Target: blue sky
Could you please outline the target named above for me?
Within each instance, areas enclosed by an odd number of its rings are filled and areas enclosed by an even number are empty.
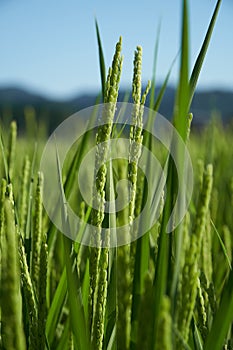
[[[106,66],[110,65],[116,41],[121,34],[123,38],[123,50],[124,60],[121,85],[125,86],[130,84],[132,76],[132,65],[134,50],[137,45],[141,45],[143,49],[143,81],[151,79],[154,47],[159,22],[161,21],[161,29],[159,55],[157,70],[157,80],[162,81],[179,49],[180,42],[181,0],[161,0],[129,1],[125,0],[111,1],[101,0],[97,1],[59,0],[0,0],[0,41],[1,45],[0,66],[0,86],[13,85],[25,87],[31,91],[58,98],[66,98],[77,93],[94,91],[100,87],[100,82],[98,62],[98,54],[95,31],[94,18],[98,19],[101,35],[103,41]],[[233,27],[233,0],[223,0],[216,26],[200,79],[199,88],[227,88],[233,90],[233,47],[232,43]],[[194,61],[199,49],[216,2],[212,0],[189,0],[191,51],[191,66]],[[175,83],[177,78],[178,64],[176,64],[171,75],[171,83]]]

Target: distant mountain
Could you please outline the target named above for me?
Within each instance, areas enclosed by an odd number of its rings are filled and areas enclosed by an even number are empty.
[[[25,125],[25,107],[30,106],[34,108],[38,119],[45,120],[51,131],[66,118],[77,111],[95,104],[97,100],[97,94],[81,94],[69,99],[63,101],[50,99],[44,96],[30,92],[20,88],[9,87],[7,88],[0,88],[0,117],[4,120],[12,119],[13,118],[17,120],[20,129],[24,129]],[[197,91],[194,97],[191,109],[194,115],[193,124],[196,125],[201,125],[206,124],[211,117],[213,111],[218,111],[224,123],[229,122],[233,117],[233,91],[220,91],[214,90],[212,91]],[[168,86],[161,104],[159,112],[170,120],[172,115],[175,95],[175,89]],[[119,95],[119,101],[123,101],[125,95],[125,91],[121,91]],[[155,96],[160,91],[158,87],[155,92]],[[132,102],[130,98],[128,102]]]
[[[197,91],[194,96],[191,109],[194,115],[194,122],[199,123],[205,123],[210,117],[214,110],[215,111],[220,114],[223,122],[226,123],[233,118],[233,91],[228,91],[214,90],[212,91]]]
[[[33,94],[25,90],[18,88],[12,87],[8,87],[10,88],[0,88],[0,101],[1,105],[4,104],[13,104],[11,105],[20,104],[24,104],[24,105],[29,103],[32,104],[39,104],[48,102],[48,99],[39,95],[35,94]]]

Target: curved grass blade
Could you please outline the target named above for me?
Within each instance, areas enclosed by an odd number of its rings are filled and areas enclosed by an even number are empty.
[[[55,332],[57,327],[60,314],[61,314],[62,308],[65,302],[67,290],[66,275],[66,269],[64,268],[58,285],[56,291],[54,295],[53,300],[48,313],[46,324],[46,334],[50,345],[52,343],[55,336]]]
[[[192,328],[194,347],[197,350],[203,350],[203,347],[200,333],[196,324],[196,322],[194,318],[192,321]]]
[[[215,225],[214,226],[214,221],[213,223],[212,218],[210,221],[212,226],[213,226],[214,231],[216,234],[218,238],[222,249],[225,257],[226,257],[227,262],[230,269],[231,271],[232,269],[232,267],[230,259],[228,255],[223,241],[222,240],[220,235]]]
[[[63,236],[64,252],[64,257],[66,269],[67,283],[68,300],[69,304],[70,320],[71,329],[74,337],[74,341],[75,345],[78,349],[89,350],[90,348],[90,342],[89,344],[90,337],[88,336],[87,323],[85,317],[82,299],[81,292],[81,285],[77,274],[74,268],[75,262],[74,254],[72,254],[72,247],[71,240],[65,236]],[[62,176],[59,157],[58,155],[58,151],[56,148],[57,167],[61,192],[63,200],[63,206],[61,202],[61,213],[62,219],[66,224],[69,228],[69,218],[67,214],[67,208],[65,205],[66,201],[62,183]]]
[[[71,240],[64,236],[63,238],[64,248],[64,255],[66,267],[67,279],[67,285],[68,297],[70,316],[70,323],[72,332],[74,337],[74,341],[78,349],[89,350],[90,348],[87,326],[87,323],[85,317],[82,299],[80,286],[81,286],[80,282],[74,268],[74,258],[71,254]]]
[[[194,66],[191,76],[189,86],[190,84],[190,88],[189,107],[190,107],[195,90],[200,73],[207,51],[213,31],[218,14],[222,0],[218,0],[208,28],[207,32],[205,37],[200,51]]]
[[[99,57],[100,73],[101,77],[102,93],[102,99],[104,100],[105,89],[106,73],[105,63],[103,51],[101,38],[100,35],[99,28],[97,20],[95,20],[95,22],[96,32],[98,45]]]
[[[116,336],[116,326],[115,324],[109,341],[107,348],[107,350],[116,350],[116,346],[115,342]]]
[[[64,330],[58,344],[56,348],[56,350],[69,350],[68,344],[69,340],[70,333],[70,329],[69,318],[66,322],[64,329]]]
[[[69,200],[70,196],[72,192],[74,182],[76,181],[77,169],[79,169],[80,164],[81,160],[87,149],[89,149],[89,143],[90,137],[91,137],[89,133],[85,133],[82,139],[81,145],[80,146],[75,153],[68,169],[66,173],[66,178],[64,184],[64,189],[66,200]],[[50,221],[48,231],[48,244],[49,250],[52,254],[52,248],[55,241],[55,235],[57,231],[57,229],[53,223],[54,222]],[[93,113],[92,113],[90,121],[88,123],[87,129],[89,130],[93,123],[97,115],[98,111],[99,96],[98,98],[97,96],[96,103],[96,108],[93,109]],[[56,205],[55,209],[55,213],[58,209]]]
[[[157,34],[154,51],[153,66],[151,83],[151,87],[149,103],[149,107],[152,109],[154,105],[155,86],[156,84],[156,71],[158,54],[159,44],[160,35],[161,27],[161,22],[160,22],[157,30]]]
[[[204,346],[204,350],[221,349],[224,344],[224,340],[230,327],[233,320],[233,270],[231,270],[228,280],[223,289],[222,296],[219,307],[215,315],[211,329],[208,335]]]
[[[172,69],[176,60],[178,56],[178,54],[174,59],[169,70],[161,87],[158,95],[153,106],[153,110],[156,111],[158,111],[160,107],[163,97],[165,93],[170,76]]]

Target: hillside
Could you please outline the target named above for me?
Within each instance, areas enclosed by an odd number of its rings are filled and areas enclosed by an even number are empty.
[[[23,129],[25,125],[24,111],[26,106],[32,106],[36,112],[37,118],[44,120],[48,123],[50,130],[55,128],[60,122],[73,113],[84,108],[92,105],[96,102],[97,94],[80,94],[72,98],[65,100],[53,100],[38,94],[33,94],[23,89],[14,87],[9,87],[7,88],[0,88],[0,115],[2,120],[7,121],[13,118],[17,120],[19,128]],[[205,124],[211,117],[213,111],[217,109],[224,123],[228,123],[233,117],[233,91],[209,90],[211,91],[197,91],[194,97],[191,109],[194,115],[193,124],[199,126]],[[168,87],[164,96],[159,112],[169,119],[171,119],[174,100],[175,91],[172,87]],[[126,91],[121,91],[119,97],[119,101],[123,100]],[[154,94],[158,95],[158,88]]]

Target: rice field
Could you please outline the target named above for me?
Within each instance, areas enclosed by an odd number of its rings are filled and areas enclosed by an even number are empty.
[[[68,202],[82,223],[70,236],[78,238],[73,240],[59,230],[44,209],[43,198],[52,196],[46,184],[47,179],[41,168],[41,159],[48,135],[35,124],[37,131],[37,141],[30,134],[17,135],[17,125],[13,120],[8,126],[1,123],[0,154],[0,268],[0,348],[7,350],[72,350],[170,350],[177,349],[220,350],[233,348],[233,280],[232,263],[233,241],[233,201],[232,126],[225,128],[219,119],[213,118],[210,124],[198,131],[192,130],[192,117],[190,107],[221,2],[217,2],[208,30],[191,72],[189,68],[189,44],[187,2],[183,0],[180,64],[180,75],[178,83],[172,123],[190,154],[193,171],[193,188],[191,200],[181,223],[172,226],[172,232],[167,233],[167,225],[179,191],[180,182],[185,182],[185,162],[183,150],[178,149],[177,164],[161,143],[153,141],[153,135],[145,131],[143,117],[147,101],[151,110],[158,111],[168,83],[169,72],[158,95],[154,97],[155,77],[142,89],[141,72],[143,68],[143,55],[141,46],[135,48],[131,96],[133,100],[130,127],[114,121],[117,105],[122,66],[123,38],[117,42],[111,66],[106,75],[102,44],[99,29],[96,23],[102,85],[101,101],[104,105],[101,123],[78,139],[67,154],[64,165],[60,164],[59,153],[55,154],[56,175],[60,185],[57,189],[64,201],[62,206],[54,199],[53,207],[67,227],[69,219],[64,202]],[[157,156],[165,169],[165,183],[158,199],[155,188],[151,189],[139,165],[144,147]],[[92,205],[86,203],[77,183],[80,164],[90,149],[97,145],[94,164]],[[142,222],[134,223],[145,207],[150,191],[157,204],[158,217],[151,227],[141,236]],[[109,143],[114,139],[119,140],[122,136],[129,141],[128,159],[108,159]],[[126,192],[129,198],[128,204],[118,211],[105,213],[107,201],[114,201]],[[126,244],[112,244],[116,227],[128,227],[124,232]],[[89,224],[94,228],[89,236],[88,244],[81,244],[83,235]],[[128,180],[130,186],[117,187],[118,181]],[[152,214],[146,211],[144,220],[149,221]],[[88,181],[88,173],[83,177]]]

